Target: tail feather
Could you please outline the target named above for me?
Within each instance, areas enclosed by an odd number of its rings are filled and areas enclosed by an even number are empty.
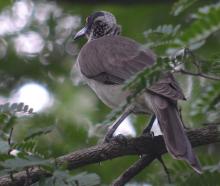
[[[155,95],[151,95],[151,103],[152,109],[154,112],[158,121],[161,131],[162,131],[167,150],[171,154],[173,158],[178,159],[185,160],[196,172],[200,173],[202,172],[200,164],[196,156],[193,151],[191,144],[184,130],[183,124],[178,111],[176,105],[168,101],[167,99],[160,96]]]

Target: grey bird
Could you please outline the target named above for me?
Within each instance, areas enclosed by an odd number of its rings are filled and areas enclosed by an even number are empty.
[[[118,107],[127,101],[128,96],[132,95],[132,91],[123,89],[125,82],[134,75],[146,68],[151,68],[152,65],[156,63],[156,55],[149,49],[143,48],[142,45],[133,40],[126,37],[120,36],[121,31],[121,27],[117,24],[116,19],[111,13],[104,11],[100,11],[92,14],[86,19],[86,26],[77,33],[74,39],[77,39],[83,36],[86,36],[88,40],[86,44],[80,50],[75,67],[84,81],[90,86],[100,99],[108,106],[113,109]],[[137,97],[133,103],[127,108],[115,123],[107,137],[111,138],[113,133],[123,120],[131,113],[137,114],[142,113],[153,115],[151,124],[157,118],[168,151],[172,156],[173,158],[185,160],[196,172],[201,173],[201,169],[199,161],[194,153],[189,140],[186,135],[180,115],[177,106],[177,100],[186,100],[181,89],[171,73],[166,73],[160,80],[147,89],[144,93]]]

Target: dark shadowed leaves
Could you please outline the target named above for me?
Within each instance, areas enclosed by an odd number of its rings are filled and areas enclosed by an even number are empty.
[[[205,59],[201,60],[201,67],[203,72],[206,73],[216,75],[216,76],[220,76],[220,53],[212,55],[209,59]]]
[[[191,106],[192,109],[191,114],[193,116],[195,116],[201,114],[201,113],[206,115],[207,117],[210,113],[211,112],[219,112],[220,106],[220,82],[216,81],[218,82],[205,86],[207,87],[203,87],[203,90],[199,98],[196,99]]]
[[[83,172],[77,175],[72,175],[71,172],[62,170],[57,170],[55,171],[54,171],[53,175],[51,178],[43,179],[40,181],[34,184],[31,185],[34,186],[59,186],[63,185],[70,186],[95,186],[100,184],[100,180],[99,176],[93,173],[89,173]]]
[[[190,26],[186,28],[177,40],[177,41],[182,43],[191,48],[193,48],[193,45],[197,44],[197,43],[207,39],[210,35],[214,33],[220,29],[220,19],[219,21],[220,13],[220,5],[219,3],[215,5],[209,5],[205,7],[200,8],[198,12],[194,14],[194,16],[196,19]]]
[[[15,157],[11,159],[6,160],[2,162],[0,162],[0,165],[9,171],[9,170],[12,171],[20,170],[24,168],[30,167],[38,165],[47,165],[52,162],[50,160],[46,160],[36,156],[27,156],[25,157]]]
[[[158,27],[154,29],[150,29],[144,32],[144,35],[147,41],[146,46],[152,48],[158,47],[162,47],[162,46],[167,48],[177,44],[174,41],[175,37],[176,39],[177,34],[181,27],[181,25],[175,25],[177,26],[169,25],[159,25]]]
[[[48,127],[34,129],[30,130],[28,135],[24,138],[24,141],[26,141],[33,138],[38,137],[42,135],[48,134],[48,133],[52,132],[55,127],[55,125],[52,125]]]

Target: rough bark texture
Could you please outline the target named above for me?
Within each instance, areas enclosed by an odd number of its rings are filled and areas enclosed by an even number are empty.
[[[119,177],[114,181],[112,185],[115,186],[120,186],[124,185],[128,182],[141,171],[147,166],[155,159],[155,155],[153,154],[151,155],[144,155],[141,159],[136,162],[130,167]]]
[[[80,167],[90,164],[95,163],[122,156],[129,155],[144,155],[150,157],[155,154],[163,154],[167,152],[163,139],[161,136],[156,137],[152,138],[148,136],[140,136],[142,137],[132,138],[128,139],[127,141],[123,143],[116,140],[111,141],[113,142],[98,145],[85,149],[76,151],[66,155],[57,158],[58,165],[67,165],[67,168],[71,170]],[[191,142],[193,147],[210,144],[213,143],[220,142],[220,129],[219,125],[212,125],[199,129],[195,129],[187,131],[188,136]],[[13,175],[13,181],[10,176],[6,176],[0,177],[0,186],[23,186],[27,182],[27,178],[30,184],[38,181],[42,177],[48,177],[52,175],[38,168],[35,168],[29,172],[29,179],[25,171],[17,173]]]

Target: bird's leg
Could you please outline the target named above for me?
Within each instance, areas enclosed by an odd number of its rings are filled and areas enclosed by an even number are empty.
[[[148,134],[146,135],[150,134],[152,137],[153,135],[151,132],[152,127],[154,122],[156,118],[156,117],[157,116],[153,115],[150,120],[149,124],[147,126],[143,131],[143,134]]]
[[[168,182],[170,185],[171,183],[171,179],[169,171],[164,162],[161,155],[158,155],[157,158],[162,165],[166,174],[167,174]]]
[[[154,122],[156,118],[155,113],[151,118],[149,123],[147,127],[143,130],[143,134],[148,134],[146,135],[150,134],[150,136],[154,136],[151,132],[152,127]],[[157,158],[162,165],[166,174],[167,174],[168,182],[171,183],[171,180],[169,171],[164,162],[161,155],[156,155]]]
[[[129,109],[126,109],[123,113],[113,124],[110,128],[106,135],[105,134],[104,142],[109,142],[112,138],[114,133],[119,126],[128,115],[131,114],[132,110],[133,109],[127,108]]]

